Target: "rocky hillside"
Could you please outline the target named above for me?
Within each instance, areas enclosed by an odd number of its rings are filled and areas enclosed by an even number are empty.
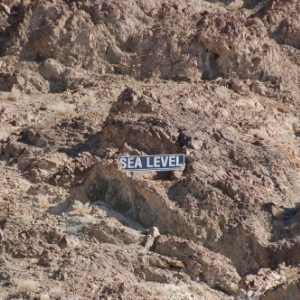
[[[300,2],[296,0],[239,0],[233,1],[169,0],[51,0],[19,1],[1,0],[0,8],[0,299],[62,299],[184,300],[254,299],[275,300],[299,299],[300,264],[300,118],[299,72],[300,68]],[[184,170],[169,172],[129,172],[121,169],[118,156],[184,153],[186,158]]]

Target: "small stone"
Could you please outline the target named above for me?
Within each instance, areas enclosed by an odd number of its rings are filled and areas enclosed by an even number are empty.
[[[157,227],[151,227],[148,232],[148,235],[150,235],[155,238],[161,235],[160,234],[160,233]]]
[[[11,279],[9,278],[11,278],[9,274],[5,272],[0,272],[0,281],[7,281]]]
[[[271,207],[273,217],[276,219],[278,219],[283,215],[284,211],[285,210],[281,208],[275,205]]]
[[[181,178],[183,173],[183,171],[181,170],[177,170],[175,171],[171,171],[170,176],[170,180],[177,180]]]

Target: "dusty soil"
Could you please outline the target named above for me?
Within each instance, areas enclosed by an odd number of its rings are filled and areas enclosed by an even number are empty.
[[[173,299],[299,299],[300,193],[300,109],[299,78],[300,62],[300,2],[295,0],[199,1],[143,0],[14,1],[2,0],[0,7],[0,299]],[[123,170],[117,160],[120,155],[172,154],[184,152],[186,159],[183,171],[132,173]]]

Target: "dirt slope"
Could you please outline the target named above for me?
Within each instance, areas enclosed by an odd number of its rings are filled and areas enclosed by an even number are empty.
[[[0,299],[299,299],[300,193],[299,121],[300,11],[299,1],[216,1],[108,0],[84,1],[0,1],[0,294]],[[186,158],[184,171],[133,173],[122,170],[117,158],[121,155],[171,154],[184,153]]]

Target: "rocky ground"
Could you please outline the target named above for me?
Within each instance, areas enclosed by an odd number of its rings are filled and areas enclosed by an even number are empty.
[[[296,0],[201,1],[143,0],[13,1],[1,0],[0,8],[0,299],[135,299],[240,299],[299,299],[300,263],[300,153],[300,98],[299,89],[300,51],[300,3]],[[184,152],[186,159],[184,171],[133,173],[122,170],[117,158],[122,155],[171,154]]]

